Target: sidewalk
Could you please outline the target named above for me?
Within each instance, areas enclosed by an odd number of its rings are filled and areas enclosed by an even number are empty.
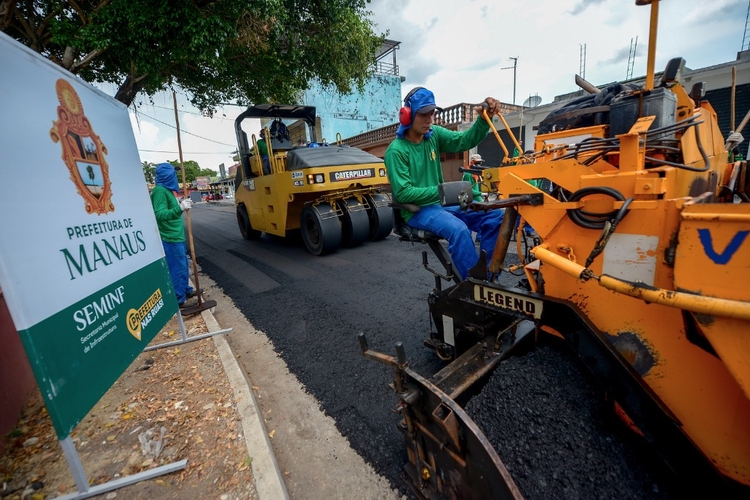
[[[186,469],[101,494],[96,498],[109,499],[218,498],[222,500],[249,499],[272,500],[289,498],[263,419],[252,390],[224,335],[218,334],[207,338],[173,345],[141,353],[76,428],[71,435],[90,485],[99,485],[157,467],[187,459]],[[25,409],[6,452],[0,459],[0,474],[4,480],[0,493],[4,500],[42,500],[76,493],[77,489],[37,389]],[[187,338],[222,330],[211,311],[183,319]],[[179,342],[182,336],[176,315],[149,345]],[[204,297],[210,300],[210,290]]]
[[[288,499],[289,496],[270,443],[267,430],[265,426],[252,390],[229,345],[223,335],[214,335],[213,340],[218,351],[228,379],[232,387],[237,408],[240,415],[248,456],[252,457],[252,469],[259,500],[274,499]],[[201,313],[209,331],[213,332],[221,329],[210,310]]]

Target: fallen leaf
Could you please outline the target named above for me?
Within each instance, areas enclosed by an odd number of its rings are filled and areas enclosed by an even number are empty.
[[[272,438],[274,437],[276,431],[275,429],[273,430],[269,433],[269,437]]]

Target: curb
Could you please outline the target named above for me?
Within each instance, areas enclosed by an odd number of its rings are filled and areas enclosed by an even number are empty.
[[[245,442],[250,459],[257,492],[260,500],[290,499],[290,498],[269,439],[258,405],[250,386],[231,349],[223,334],[212,336],[214,342],[233,391],[238,410],[240,414]],[[201,313],[209,332],[222,329],[209,309]]]

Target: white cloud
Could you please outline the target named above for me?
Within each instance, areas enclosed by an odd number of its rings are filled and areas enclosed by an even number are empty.
[[[646,48],[648,44],[650,6],[636,6],[634,0],[536,0],[532,2],[477,0],[465,2],[450,0],[373,0],[369,5],[378,30],[390,30],[389,38],[402,42],[397,55],[401,75],[406,77],[401,94],[418,85],[424,85],[434,91],[439,104],[446,106],[462,102],[474,102],[490,95],[511,103],[513,95],[513,71],[500,69],[514,65],[510,57],[518,57],[516,76],[516,104],[532,94],[540,94],[548,103],[557,95],[578,90],[574,83],[574,76],[581,69],[580,46],[586,46],[586,79],[597,85],[625,79],[631,40],[638,36],[638,50],[632,75],[640,76],[646,73]],[[656,63],[656,71],[663,69],[669,59],[680,56],[686,58],[689,67],[702,67],[733,60],[741,48],[747,4],[739,0],[718,0],[707,3],[701,0],[659,1],[659,26]]]
[[[186,102],[183,96],[178,96],[178,114],[180,122],[180,139],[183,161],[195,160],[202,168],[209,168],[219,173],[219,166],[222,162],[227,169],[233,164],[232,157],[236,148],[236,141],[234,129],[234,120],[243,109],[229,105],[221,109],[211,118],[202,116]],[[156,163],[179,159],[179,152],[172,94],[161,93],[154,97],[153,103],[140,103],[136,112],[130,111],[131,121],[141,160]],[[260,128],[256,120],[248,120],[251,124],[255,123],[255,128]],[[258,133],[255,129],[245,127],[251,133]]]

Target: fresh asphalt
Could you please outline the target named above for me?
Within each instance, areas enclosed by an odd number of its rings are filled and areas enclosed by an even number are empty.
[[[421,252],[428,247],[399,242],[393,235],[380,242],[367,242],[357,248],[343,249],[324,257],[316,257],[306,251],[300,239],[264,236],[258,241],[243,241],[237,226],[233,204],[223,203],[198,203],[190,213],[197,259],[203,272],[210,276],[234,302],[254,327],[266,333],[290,369],[320,403],[321,409],[335,420],[337,427],[359,454],[396,487],[407,493],[399,474],[406,459],[402,436],[396,428],[396,417],[392,411],[397,399],[387,386],[392,380],[392,369],[362,357],[357,339],[357,333],[365,333],[371,349],[394,355],[395,341],[403,341],[410,365],[421,373],[432,374],[443,365],[422,343],[431,328],[425,298],[434,285],[434,277],[423,268]],[[437,265],[437,260],[430,255],[430,262]]]
[[[298,237],[281,238],[265,235],[258,241],[243,241],[238,229],[232,203],[198,203],[190,213],[198,264],[234,303],[256,329],[264,331],[290,370],[320,404],[320,409],[334,419],[338,430],[370,465],[404,494],[410,494],[401,476],[406,457],[403,438],[396,427],[395,396],[387,386],[392,380],[392,369],[362,357],[356,335],[364,332],[371,349],[393,355],[395,342],[402,341],[410,367],[428,377],[444,366],[433,353],[422,345],[431,328],[425,297],[435,287],[433,275],[422,267],[422,251],[427,251],[431,265],[439,265],[426,246],[400,242],[393,234],[381,242],[368,242],[354,249],[341,249],[325,258],[309,255]],[[670,492],[659,479],[639,468],[639,474],[624,474],[643,460],[623,442],[623,435],[604,420],[595,389],[587,388],[584,374],[544,346],[527,362],[509,363],[472,405],[475,418],[483,414],[489,419],[502,413],[502,421],[516,423],[515,432],[505,436],[496,429],[485,429],[488,436],[501,438],[495,448],[502,452],[502,442],[519,443],[500,456],[509,465],[526,498],[619,498],[622,492],[636,492],[644,498],[670,498]],[[532,408],[537,435],[524,440]],[[567,422],[578,422],[586,418],[585,426],[573,437]],[[597,489],[591,484],[601,473],[609,480]],[[537,358],[542,363],[531,370],[512,367],[533,365]],[[516,278],[504,275],[505,285],[514,285]],[[547,389],[539,384],[539,376],[547,377]],[[563,429],[551,425],[563,421]],[[542,394],[539,404],[532,400]]]

